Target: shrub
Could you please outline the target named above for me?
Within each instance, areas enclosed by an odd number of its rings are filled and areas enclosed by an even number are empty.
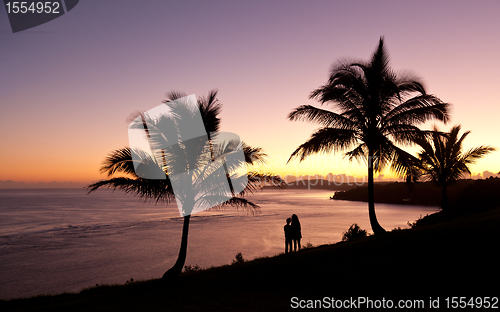
[[[367,231],[363,229],[362,229],[355,223],[350,226],[350,227],[347,231],[343,233],[342,237],[342,241],[350,241],[354,239],[365,237],[367,236]]]
[[[236,264],[243,263],[245,261],[243,257],[241,252],[240,252],[236,254],[235,258],[232,262],[232,264]]]
[[[312,248],[315,246],[310,242],[306,243],[302,248],[303,249],[307,249]]]
[[[193,265],[188,265],[184,266],[184,271],[186,272],[190,272],[201,271],[202,269],[199,265],[195,264],[195,265],[191,266]]]

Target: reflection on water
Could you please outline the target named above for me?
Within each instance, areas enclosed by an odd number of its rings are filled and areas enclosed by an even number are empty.
[[[67,190],[0,190],[0,271],[2,282],[0,286],[0,298],[79,290],[99,283],[123,283],[131,278],[135,280],[159,277],[175,262],[180,242],[182,220],[175,205],[144,203],[130,195],[102,190],[90,195],[79,189]],[[186,264],[206,267],[230,263],[236,254],[240,251],[245,259],[274,255],[283,252],[284,246],[283,228],[286,219],[294,213],[299,216],[302,227],[303,245],[309,242],[315,245],[339,242],[342,234],[352,223],[357,223],[363,228],[370,230],[367,203],[329,200],[332,191],[316,190],[266,190],[247,197],[261,206],[261,214],[255,216],[230,208],[200,212],[192,216]],[[376,209],[379,222],[388,230],[399,227],[406,228],[408,222],[436,211],[437,207],[407,206],[377,204]]]

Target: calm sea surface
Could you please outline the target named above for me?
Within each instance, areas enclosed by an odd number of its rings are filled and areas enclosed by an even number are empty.
[[[66,292],[76,292],[84,288],[100,284],[124,283],[132,278],[138,280],[160,277],[176,260],[180,242],[182,222],[175,203],[170,205],[146,203],[119,191],[99,190],[89,195],[82,189],[5,189],[0,191],[0,299]],[[283,252],[285,219],[295,213],[299,217],[302,227],[303,245],[309,242],[315,245],[339,242],[343,232],[353,223],[358,223],[362,228],[370,230],[367,203],[328,200],[332,191],[314,190],[288,190],[282,191],[266,190],[247,197],[261,207],[260,214],[255,216],[244,211],[231,208],[215,211],[204,211],[191,217],[187,260],[185,264],[206,267],[231,263],[237,253],[241,252],[245,259],[275,255]],[[437,211],[437,207],[407,206],[377,204],[376,209],[379,221],[385,228],[407,227],[407,222]]]

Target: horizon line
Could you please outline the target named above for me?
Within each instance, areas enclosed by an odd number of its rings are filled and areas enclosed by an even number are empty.
[[[64,181],[46,181],[48,182],[40,181],[36,182],[18,181],[9,179],[7,180],[0,180],[0,189],[31,188],[80,188],[85,187],[100,180],[86,182]],[[352,176],[345,174],[336,174],[330,173],[324,176],[317,174],[295,176],[288,174],[283,177],[286,183],[291,183],[297,181],[303,181],[318,180],[318,176],[321,180],[330,181],[329,176],[333,176],[334,178],[331,182],[339,181],[334,177],[345,177],[346,181],[342,178],[342,183],[349,183],[360,179],[360,176]],[[496,178],[500,178],[500,173],[494,173],[486,170],[482,173],[472,174],[465,178],[459,180],[466,180],[470,179],[474,180],[483,179],[487,179],[491,177]],[[398,182],[402,180],[402,178],[392,177],[385,179],[383,173],[377,177],[375,177],[374,182]],[[287,177],[291,177],[292,181],[287,181]],[[361,179],[365,179],[368,177],[364,175]]]

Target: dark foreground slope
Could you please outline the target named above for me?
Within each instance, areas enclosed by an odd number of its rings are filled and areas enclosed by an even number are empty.
[[[500,296],[498,255],[500,208],[485,213],[464,217],[446,223],[391,232],[379,237],[372,236],[355,241],[308,249],[298,253],[256,260],[240,264],[184,274],[173,284],[164,287],[158,280],[138,282],[122,286],[104,286],[83,291],[79,293],[0,302],[0,311],[33,311],[37,310],[52,311],[253,311],[290,310],[291,298],[296,296],[300,300],[331,298],[346,299],[369,296],[371,300],[392,299],[396,304],[399,300],[422,299],[427,311],[429,307],[429,297],[440,299],[440,308],[446,307],[445,297],[450,296]]]

